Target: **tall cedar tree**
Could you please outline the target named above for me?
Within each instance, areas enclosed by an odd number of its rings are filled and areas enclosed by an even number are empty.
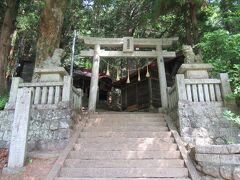
[[[5,15],[2,26],[0,38],[0,96],[4,94],[7,89],[7,81],[6,74],[8,59],[11,48],[11,36],[13,33],[15,29],[15,23],[19,5],[20,0],[7,0],[6,3],[6,8]]]
[[[45,6],[41,14],[40,31],[39,40],[38,38],[36,56],[35,67],[41,67],[44,60],[48,57],[52,55],[55,48],[58,48],[60,44],[60,40],[63,22],[64,20],[64,15],[67,5],[68,0],[45,0]]]

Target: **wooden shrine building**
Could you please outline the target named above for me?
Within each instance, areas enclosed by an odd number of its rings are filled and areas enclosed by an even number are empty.
[[[164,58],[172,58],[176,57],[176,53],[171,51],[171,52],[164,50],[165,49],[172,46],[173,43],[179,39],[177,38],[173,38],[151,39],[142,39],[130,37],[116,38],[102,38],[84,37],[79,38],[83,40],[86,45],[94,49],[87,50],[83,50],[80,52],[80,56],[85,57],[93,57],[92,74],[91,78],[89,98],[88,109],[93,112],[96,110],[97,95],[98,89],[99,72],[100,58],[116,58],[120,57],[133,58],[157,58],[157,65],[158,73],[157,77],[159,81],[159,98],[161,103],[161,107],[166,108],[168,107],[167,92],[167,86],[166,75],[165,71]],[[118,49],[113,51],[111,50],[105,50],[105,48],[111,48]],[[135,50],[137,46],[138,50]]]

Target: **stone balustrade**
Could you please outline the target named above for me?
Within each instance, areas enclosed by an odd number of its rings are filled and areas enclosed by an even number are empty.
[[[191,102],[223,102],[226,95],[225,93],[229,92],[230,91],[223,88],[227,86],[220,80],[222,79],[185,79],[183,74],[177,74],[176,77],[176,81],[177,81],[174,85],[174,86],[168,88],[168,94],[169,108],[171,109],[175,106],[177,105],[178,100],[185,100]],[[227,76],[227,74],[221,74],[221,76]]]
[[[9,101],[4,110],[0,112],[0,147],[9,147],[10,139],[12,130],[11,129],[11,125],[13,121],[14,117],[14,113],[17,96],[19,89],[30,89],[32,93],[32,102],[31,117],[29,122],[28,145],[28,150],[37,149],[61,149],[66,145],[71,134],[71,129],[69,128],[74,126],[72,118],[72,111],[79,111],[82,105],[82,90],[77,88],[73,87],[72,82],[72,78],[67,75],[61,79],[57,79],[57,81],[48,82],[46,81],[41,81],[29,83],[24,83],[21,78],[13,78],[10,92],[10,96]]]
[[[62,101],[63,86],[63,82],[46,82],[40,83],[23,83],[19,84],[19,88],[28,88],[32,90],[33,96],[33,104],[37,105],[42,104],[56,104]]]
[[[236,143],[240,142],[239,133],[239,127],[223,118],[223,113],[226,108],[232,108],[235,102],[226,100],[226,96],[231,93],[230,82],[229,84],[228,74],[222,73],[219,75],[220,79],[209,79],[208,70],[211,66],[204,64],[183,64],[176,76],[175,84],[167,89],[168,97],[168,104],[169,114],[175,121],[181,135],[185,141],[195,144],[203,145],[210,144],[225,144],[229,141],[232,141]]]
[[[73,108],[76,109],[76,108],[80,109],[82,102],[81,97],[82,99],[82,93],[81,89],[77,89],[73,86],[72,85],[72,81],[70,76],[64,76],[64,77],[63,81],[55,82],[39,82],[27,83],[23,83],[22,79],[18,77],[13,78],[10,92],[10,96],[9,101],[6,107],[7,109],[10,108],[14,108],[14,106],[16,102],[17,93],[19,88],[28,88],[32,90],[33,96],[32,100],[33,105],[49,105],[54,104],[56,105],[61,102],[69,102],[73,101]],[[73,96],[73,99],[71,99],[71,96]]]

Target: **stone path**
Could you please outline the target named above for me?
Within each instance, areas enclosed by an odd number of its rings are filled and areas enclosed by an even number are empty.
[[[68,155],[60,171],[59,176],[54,180],[91,180],[96,179],[100,180],[105,179],[116,179],[120,180],[135,179],[153,179],[171,180],[169,179],[185,180],[190,179],[188,175],[188,170],[185,165],[184,161],[171,133],[168,129],[162,114],[140,113],[137,114],[133,113],[119,114],[115,113],[111,114],[103,113],[102,114],[94,115],[81,133],[73,147],[73,149]]]

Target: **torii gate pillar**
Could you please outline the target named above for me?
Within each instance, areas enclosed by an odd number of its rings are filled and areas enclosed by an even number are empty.
[[[97,43],[94,47],[94,53],[93,60],[92,73],[90,87],[89,97],[88,110],[91,112],[95,112],[96,108],[97,96],[98,86],[99,74],[100,56],[100,45],[98,44]]]
[[[164,60],[163,58],[162,47],[159,45],[156,46],[157,56],[157,63],[158,69],[159,81],[160,91],[161,103],[163,108],[167,108],[168,107],[167,90],[167,84],[165,70]]]

